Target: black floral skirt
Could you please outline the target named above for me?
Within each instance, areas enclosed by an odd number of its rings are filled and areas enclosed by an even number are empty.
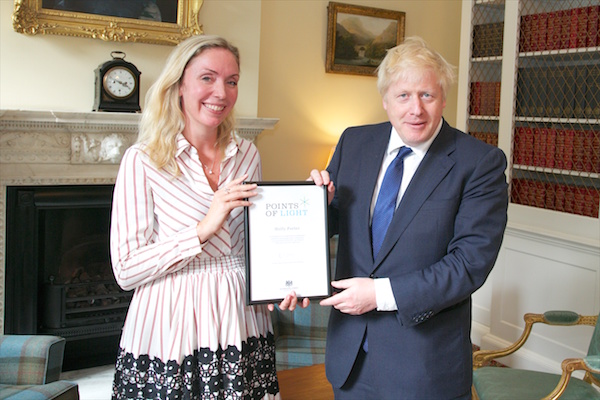
[[[165,361],[145,355],[135,356],[123,349],[119,350],[113,387],[113,399],[265,399],[274,398],[279,392],[275,366],[274,336],[270,332],[267,337],[250,337],[244,342],[241,349],[231,345],[224,349],[220,347],[215,350],[202,348],[185,357],[181,363],[171,360]]]

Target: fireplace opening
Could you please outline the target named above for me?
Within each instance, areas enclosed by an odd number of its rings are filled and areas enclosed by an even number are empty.
[[[109,247],[109,229],[113,185],[75,185],[71,186],[42,186],[20,187],[7,187],[6,289],[5,332],[21,334],[49,334],[63,336],[67,340],[63,370],[70,370],[114,363],[118,348],[118,343],[132,292],[125,292],[115,282],[110,262]]]

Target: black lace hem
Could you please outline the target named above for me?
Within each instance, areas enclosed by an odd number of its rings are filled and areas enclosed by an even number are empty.
[[[220,347],[215,351],[206,348],[202,348],[185,357],[181,365],[172,360],[165,362],[157,358],[151,358],[147,355],[141,355],[137,359],[123,349],[119,350],[113,387],[113,399],[261,399],[267,394],[276,395],[279,391],[275,366],[275,350],[273,333],[269,333],[267,337],[249,338],[243,343],[241,352],[236,346],[229,346],[224,350]]]

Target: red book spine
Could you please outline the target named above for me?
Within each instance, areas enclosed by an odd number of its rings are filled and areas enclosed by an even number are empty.
[[[562,184],[556,184],[555,187],[555,210],[563,212],[565,209],[566,189],[566,185]]]
[[[480,108],[481,102],[481,82],[472,82],[471,85],[471,109],[470,114],[473,115],[481,115],[480,112],[481,112]]]
[[[546,140],[543,130],[540,128],[534,127],[536,128],[532,128],[533,136],[533,165],[540,167],[545,167]]]
[[[481,92],[480,99],[480,114],[478,115],[490,115],[488,112],[489,108],[488,103],[489,105],[489,82],[480,82],[480,94]]]
[[[532,15],[525,15],[521,17],[520,36],[520,52],[527,52],[531,51],[531,40],[532,22],[531,24]]]
[[[581,135],[583,136],[583,158],[582,162],[583,166],[582,170],[586,172],[594,172],[595,168],[594,161],[594,153],[595,151],[593,147],[594,145],[594,131],[581,131]]]
[[[585,131],[574,131],[573,150],[573,170],[580,171],[585,171],[584,163],[585,145]]]
[[[521,199],[521,193],[523,189],[522,188],[523,185],[521,180],[516,178],[512,180],[511,185],[511,202],[515,204],[522,204]]]
[[[575,187],[569,185],[565,185],[565,191],[564,210],[565,212],[573,214],[575,211]]]
[[[556,209],[555,202],[555,198],[556,194],[555,189],[556,185],[553,183],[546,183],[545,192],[545,208],[549,210],[554,210]]]
[[[496,87],[496,82],[486,82],[486,110],[485,115],[496,115],[494,109],[495,109]]]
[[[532,181],[534,182],[535,192],[534,190],[535,194],[534,198],[535,200],[534,206],[540,208],[545,208],[546,186],[547,185],[543,182],[539,181]]]
[[[538,182],[531,180],[526,180],[526,183],[528,187],[527,190],[527,196],[526,205],[537,207],[537,192],[536,183]]]
[[[564,169],[564,159],[565,139],[565,135],[564,130],[556,130],[556,137],[555,160],[555,164],[556,168],[560,169]]]
[[[569,48],[575,48],[579,47],[578,44],[579,36],[580,28],[579,30],[580,21],[583,17],[583,13],[584,9],[582,8],[575,8],[567,11],[570,16],[569,39]],[[587,14],[584,22],[586,23],[585,27],[587,30]]]
[[[519,165],[523,165],[524,160],[524,156],[525,128],[523,127],[516,127],[514,133],[513,156],[513,163]]]
[[[592,203],[591,201],[592,207],[591,216],[595,218],[599,218],[600,204],[600,191],[596,190],[593,190],[592,193],[593,198]]]
[[[573,187],[573,213],[579,215],[584,215],[585,203],[585,194],[588,190],[584,187]]]
[[[538,15],[538,33],[537,46],[537,50],[540,51],[546,50],[547,38],[547,31],[548,13],[542,13]]]
[[[501,82],[495,82],[494,85],[494,105],[493,110],[494,108],[494,114],[492,115],[498,116],[500,115],[499,110],[500,112],[500,106]]]
[[[555,162],[556,144],[556,128],[544,128],[545,132],[546,142],[545,166],[549,168],[554,168],[556,164]]]
[[[534,137],[533,132],[531,127],[525,127],[524,134],[524,150],[523,165],[533,165],[534,147]]]
[[[570,40],[570,26],[571,14],[570,10],[563,10],[558,12],[560,16],[560,42],[559,49],[565,49],[569,48]]]
[[[531,41],[530,47],[531,51],[538,51],[539,49],[539,14],[532,14],[530,23],[531,25],[531,37],[530,41]]]
[[[572,170],[573,168],[574,146],[575,130],[564,130],[564,142],[563,163],[563,169],[568,170]]]
[[[555,50],[559,48],[560,40],[560,23],[559,14],[556,10],[548,13],[547,21],[546,42],[546,50]]]
[[[594,188],[584,187],[579,188],[582,192],[583,198],[582,211],[582,215],[586,216],[593,217],[594,208],[593,204],[594,200],[594,195],[592,194],[596,191]]]
[[[583,48],[587,47],[588,27],[589,7],[584,8],[580,8],[576,9],[578,14],[577,25],[577,39],[576,48]]]
[[[592,6],[588,8],[588,21],[586,45],[588,47],[594,47],[600,45],[600,6]]]
[[[600,131],[588,131],[588,133],[591,137],[591,147],[589,148],[591,163],[591,172],[600,173]]]

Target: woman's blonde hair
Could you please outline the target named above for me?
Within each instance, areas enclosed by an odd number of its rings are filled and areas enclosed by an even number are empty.
[[[455,82],[456,76],[454,67],[450,64],[436,51],[428,46],[422,38],[414,36],[406,38],[401,44],[389,50],[377,70],[378,79],[377,84],[378,90],[383,97],[392,83],[400,79],[404,79],[408,78],[407,74],[412,73],[416,69],[423,71],[430,70],[436,74],[443,93],[444,99],[450,86]]]
[[[176,144],[176,136],[183,131],[185,124],[185,118],[180,104],[179,91],[181,80],[186,67],[192,59],[208,49],[221,48],[228,50],[233,54],[239,67],[240,63],[239,50],[221,37],[209,35],[198,35],[187,39],[179,44],[171,53],[161,73],[156,81],[147,92],[145,104],[139,126],[138,142],[144,143],[145,149],[157,168],[164,168],[175,173],[179,172],[175,160]],[[230,139],[232,131],[235,125],[235,119],[233,110],[218,127],[216,145],[221,153],[225,149]]]

